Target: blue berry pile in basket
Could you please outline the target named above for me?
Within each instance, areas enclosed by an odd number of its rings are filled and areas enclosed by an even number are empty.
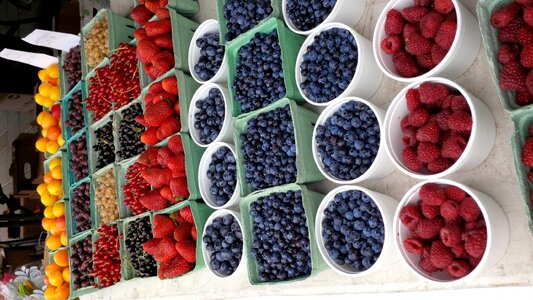
[[[225,47],[219,44],[219,33],[210,33],[203,36],[196,41],[196,46],[200,48],[200,55],[198,63],[194,67],[194,71],[199,78],[203,81],[210,80],[218,71],[222,63],[224,56],[225,51]]]
[[[301,86],[306,96],[314,102],[321,103],[327,102],[337,97],[343,93],[349,85],[353,78],[358,64],[358,50],[354,36],[348,30],[339,28],[332,28],[322,32],[315,37],[313,42],[307,48],[300,66],[300,71],[303,79]]]
[[[257,190],[269,187],[277,186],[289,183],[295,182],[297,177],[296,154],[296,147],[291,114],[289,105],[282,108],[277,108],[271,111],[260,114],[256,117],[249,120],[247,124],[247,130],[240,135],[241,143],[241,147],[245,172],[245,181],[251,185],[253,190]]]
[[[203,241],[209,254],[210,260],[209,265],[210,269],[224,277],[233,274],[239,265],[242,255],[243,245],[242,232],[239,224],[233,215],[229,214],[215,218],[211,224],[207,227],[203,237]]]
[[[273,9],[271,5],[271,0],[254,1],[232,0],[227,0],[224,6],[224,18],[226,21],[227,33],[225,37],[226,42],[232,40],[241,34],[251,29],[260,23],[261,21],[265,19],[272,13]]]
[[[295,28],[302,31],[310,30],[321,24],[330,14],[337,2],[337,0],[287,0],[286,9],[290,19]]]
[[[222,206],[227,203],[234,193],[237,181],[236,176],[236,160],[231,150],[227,147],[220,147],[211,157],[212,160],[206,173],[207,177],[211,182],[211,186],[209,192],[214,198],[216,206]]]
[[[238,52],[236,71],[236,75],[232,83],[233,88],[236,94],[235,98],[240,107],[240,110],[244,113],[256,110],[284,97],[286,93],[281,56],[281,49],[278,40],[278,32],[275,30],[269,34],[261,33],[256,33],[249,43],[241,47]]]
[[[272,281],[281,281],[309,275],[312,269],[309,234],[302,199],[301,191],[289,191],[284,193],[274,193],[266,197],[262,197],[251,203],[250,212],[253,222],[253,237],[251,253],[257,262],[259,280],[263,282]]]
[[[325,124],[317,126],[315,140],[322,163],[327,173],[341,180],[352,180],[358,178],[368,170],[373,163],[378,152],[380,144],[380,130],[378,121],[374,113],[370,107],[360,102],[351,101],[342,105],[339,110],[326,120]]]
[[[208,97],[202,100],[198,100],[195,105],[198,110],[194,116],[194,127],[198,132],[199,139],[202,144],[208,144],[214,141],[220,133],[225,117],[225,105],[221,91],[216,88],[212,88],[209,92]]]
[[[334,200],[330,202],[324,212],[324,218],[322,221],[322,237],[324,241],[324,246],[330,258],[337,264],[343,266],[351,266],[355,272],[360,272],[369,269],[376,261],[379,257],[383,247],[385,231],[381,213],[372,199],[365,192],[351,190],[339,193],[335,195]]]

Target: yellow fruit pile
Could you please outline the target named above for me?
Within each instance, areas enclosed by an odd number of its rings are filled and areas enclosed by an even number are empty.
[[[50,109],[56,101],[60,99],[59,73],[58,64],[53,64],[46,68],[39,71],[38,76],[41,81],[41,83],[38,88],[38,93],[34,96],[36,103],[42,106]]]
[[[44,293],[44,300],[63,300],[68,299],[70,292],[70,285],[69,287],[70,280],[69,257],[68,252],[65,248],[56,252],[53,256],[53,260],[45,269],[45,276],[44,280],[47,286],[47,288]]]
[[[42,111],[37,117],[36,121],[42,128],[42,136],[37,140],[35,145],[37,150],[44,153],[45,152],[52,154],[56,153],[59,149],[65,142],[62,136],[62,131],[60,119],[56,119],[53,114],[47,111]]]

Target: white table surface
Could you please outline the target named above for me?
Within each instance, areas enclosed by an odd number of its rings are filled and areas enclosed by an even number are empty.
[[[430,291],[431,296],[446,295],[451,297],[471,295],[484,296],[499,296],[508,295],[521,299],[520,295],[533,294],[533,240],[528,228],[525,212],[525,205],[521,197],[515,173],[510,141],[513,130],[508,113],[504,111],[500,103],[489,72],[485,50],[482,45],[474,64],[461,76],[454,80],[487,104],[495,117],[497,129],[495,146],[487,160],[474,170],[449,177],[483,192],[494,198],[501,206],[506,214],[510,224],[510,242],[506,253],[500,262],[469,282],[458,286],[447,288],[422,281],[415,277],[404,263],[399,261],[364,278],[350,278],[344,277],[329,269],[319,273],[314,277],[295,283],[264,286],[253,286],[249,283],[245,268],[240,268],[231,280],[220,280],[206,269],[178,278],[164,281],[154,278],[130,280],[80,298],[84,299],[170,299],[174,298],[203,299],[253,298],[269,296],[351,295],[362,293],[373,293],[371,299],[375,299],[380,295],[393,295],[397,296],[396,292],[418,292],[403,295],[419,299],[420,291]],[[417,182],[398,171],[384,179],[362,182],[362,186],[390,195],[399,201],[406,191]],[[370,40],[379,15],[388,0],[369,0],[364,15],[355,29]],[[379,91],[369,100],[386,110],[395,95],[406,85],[384,77]],[[201,21],[211,18],[216,19],[215,0],[200,0],[201,12],[194,19]],[[325,193],[335,186],[329,183],[312,184],[313,188]],[[469,293],[457,293],[451,290],[443,294],[435,292],[444,289],[452,290],[463,289],[475,289]],[[476,0],[461,0],[475,14]],[[504,289],[491,289],[494,287],[508,287]]]

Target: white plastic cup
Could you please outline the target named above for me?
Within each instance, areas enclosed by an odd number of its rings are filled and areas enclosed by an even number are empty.
[[[462,172],[470,170],[478,166],[487,158],[491,151],[494,144],[496,133],[495,122],[492,113],[486,105],[459,85],[451,80],[443,78],[422,78],[410,84],[399,93],[392,102],[386,114],[384,128],[385,136],[384,140],[388,154],[393,163],[405,174],[417,179],[424,180],[441,178],[457,172]],[[457,90],[464,96],[469,105],[473,122],[471,134],[463,153],[453,165],[443,172],[434,174],[428,174],[413,172],[403,164],[402,152],[405,147],[402,142],[403,133],[400,125],[403,118],[409,114],[406,103],[405,96],[408,90],[414,88],[418,88],[423,82],[431,82],[443,84],[450,88]]]
[[[202,198],[208,206],[214,209],[224,209],[232,207],[237,207],[240,201],[239,192],[239,185],[238,176],[236,176],[237,183],[233,194],[226,204],[221,206],[217,205],[214,198],[211,194],[209,190],[212,185],[211,180],[207,176],[207,170],[209,169],[209,165],[212,161],[212,155],[219,149],[223,147],[227,147],[237,159],[236,152],[235,148],[233,145],[222,142],[217,142],[209,146],[203,154],[200,161],[199,166],[198,180],[200,192]]]
[[[297,87],[300,93],[307,102],[316,106],[327,106],[333,101],[340,98],[350,96],[356,96],[364,98],[370,98],[377,90],[381,83],[383,75],[378,66],[372,54],[372,45],[370,41],[353,29],[342,23],[327,23],[316,28],[305,40],[300,49],[297,57],[295,70]],[[347,30],[351,33],[355,40],[358,53],[358,63],[353,78],[348,86],[339,96],[324,103],[315,102],[308,98],[300,84],[306,79],[301,75],[300,67],[303,61],[303,57],[306,52],[308,47],[314,42],[316,36],[323,32],[333,28],[338,28]]]
[[[377,62],[382,71],[389,77],[397,81],[406,82],[412,82],[424,78],[436,76],[453,79],[464,73],[472,64],[477,56],[481,43],[481,35],[478,23],[473,14],[458,0],[450,0],[453,2],[457,16],[457,29],[454,41],[446,56],[439,64],[429,71],[424,74],[414,77],[407,78],[400,75],[396,72],[392,59],[393,55],[385,53],[381,48],[381,43],[387,36],[384,29],[384,25],[388,11],[394,9],[400,11],[404,8],[414,6],[413,0],[391,0],[385,7],[381,13],[375,28],[373,40],[373,45],[374,55]]]
[[[196,30],[192,38],[189,48],[188,62],[192,77],[200,84],[207,83],[223,83],[227,82],[228,75],[227,56],[225,51],[222,62],[218,70],[212,78],[206,81],[201,80],[194,70],[194,66],[198,63],[200,56],[200,48],[196,46],[196,41],[200,38],[207,34],[214,33],[218,33],[219,26],[217,20],[209,19],[200,24],[200,26]]]
[[[395,168],[386,152],[385,141],[385,130],[383,126],[384,122],[385,112],[381,109],[367,101],[356,97],[348,97],[335,100],[320,114],[313,130],[312,151],[314,160],[320,171],[327,179],[337,184],[355,184],[370,179],[377,179],[382,178],[392,173]],[[322,161],[322,156],[318,153],[318,149],[316,141],[317,129],[319,125],[324,125],[329,118],[344,104],[351,101],[359,102],[364,104],[372,110],[379,124],[380,132],[380,145],[374,161],[367,171],[357,178],[350,180],[342,180],[327,172]]]
[[[206,245],[203,241],[203,235],[202,238],[202,251],[205,263],[205,264],[210,272],[217,277],[225,280],[229,279],[233,279],[240,270],[244,267],[245,263],[243,262],[244,258],[244,238],[245,240],[243,229],[241,217],[239,212],[234,211],[226,209],[220,209],[222,210],[217,210],[212,213],[206,221],[203,231],[204,235],[208,226],[210,226],[215,218],[222,217],[229,214],[234,216],[235,219],[239,225],[241,230],[243,241],[243,246],[241,259],[237,267],[234,272],[228,276],[224,276],[218,272],[210,268],[210,252],[206,249]]]
[[[233,140],[233,126],[234,120],[231,115],[230,98],[230,94],[226,87],[215,83],[206,83],[199,88],[192,97],[189,107],[188,118],[188,122],[190,130],[190,134],[194,142],[201,147],[207,147],[213,143],[222,141],[231,143]],[[220,90],[223,98],[225,109],[224,121],[221,129],[216,139],[212,142],[208,144],[205,144],[200,141],[200,132],[194,128],[195,115],[199,110],[196,106],[196,102],[207,98],[211,89],[214,88]]]
[[[320,204],[317,211],[315,226],[315,234],[319,250],[324,260],[332,269],[340,274],[351,277],[357,277],[364,276],[391,264],[400,258],[395,250],[394,241],[393,221],[396,209],[398,205],[397,201],[389,196],[358,186],[339,186],[328,193],[324,198]],[[384,236],[384,240],[382,250],[378,258],[370,268],[361,272],[354,271],[350,266],[338,265],[335,261],[331,259],[325,248],[325,242],[322,237],[322,222],[324,218],[324,212],[330,202],[334,200],[335,196],[340,193],[353,190],[360,191],[368,195],[374,202],[378,208],[382,217],[385,231]]]
[[[324,21],[312,29],[304,31],[297,29],[288,14],[287,8],[287,0],[282,0],[282,11],[285,22],[291,31],[301,35],[309,35],[313,30],[321,25],[329,23],[336,22],[342,23],[347,25],[350,27],[354,27],[358,23],[364,12],[366,5],[366,0],[338,0],[330,13],[324,20]]]
[[[506,216],[499,204],[488,195],[457,182],[446,179],[436,179],[418,183],[407,192],[398,205],[394,218],[393,227],[395,239],[395,244],[402,257],[402,260],[417,277],[423,280],[442,285],[454,285],[466,282],[498,263],[505,253],[509,242],[510,230],[508,221]],[[399,216],[402,208],[410,204],[416,204],[419,200],[419,190],[425,183],[432,183],[444,185],[452,185],[460,188],[475,200],[480,208],[486,224],[487,238],[486,248],[481,260],[476,268],[463,278],[457,279],[453,278],[444,272],[433,273],[432,275],[425,273],[418,265],[421,256],[406,251],[403,246],[403,241],[411,236],[409,229],[401,223]]]

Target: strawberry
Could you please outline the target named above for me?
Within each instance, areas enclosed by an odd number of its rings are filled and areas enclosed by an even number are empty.
[[[418,160],[416,148],[412,147],[406,147],[402,152],[402,159],[406,167],[410,170],[414,172],[418,172],[422,170],[424,166],[424,164]]]
[[[191,229],[191,236],[194,241],[197,241],[197,231],[195,226],[194,225]]]
[[[156,81],[158,82],[154,82],[148,87],[149,94],[153,95],[160,94],[158,93],[164,92],[163,86],[161,81]]]
[[[421,255],[423,252],[423,241],[420,239],[412,237],[411,237],[404,240],[403,245],[406,251],[407,251],[411,253]]]
[[[447,53],[447,50],[442,49],[439,45],[435,44],[434,44],[431,49],[431,54],[433,63],[436,65],[437,65],[443,60]]]
[[[154,211],[163,209],[167,207],[168,205],[168,201],[162,197],[161,198],[160,191],[158,190],[152,190],[154,191],[149,191],[144,195],[139,198],[139,201],[146,209]]]
[[[173,232],[174,241],[179,242],[190,238],[191,234],[191,229],[193,226],[192,224],[184,222],[184,223],[179,224],[179,225]]]
[[[155,68],[163,72],[163,73],[169,70],[174,67],[175,64],[174,57],[173,53],[167,50],[164,50],[159,53],[153,57],[152,56],[151,62]]]
[[[167,34],[163,35],[155,37],[154,42],[155,44],[164,49],[173,50],[173,47],[172,38],[171,34]]]
[[[508,25],[512,20],[516,18],[521,9],[521,5],[515,2],[511,2],[511,3],[500,8],[494,12],[491,17],[491,25],[497,28],[502,28]]]
[[[161,48],[159,47],[149,39],[146,38],[139,41],[138,42],[136,51],[137,57],[141,62],[145,63],[150,61],[150,59],[161,51]]]
[[[175,101],[177,102],[173,105],[175,106],[173,107],[175,112],[176,112],[179,116],[181,112],[180,105],[179,101]]]
[[[440,154],[440,148],[436,145],[432,143],[428,142],[420,142],[417,148],[417,158],[420,162],[427,163],[431,162],[439,158]]]
[[[406,39],[405,44],[405,49],[407,52],[416,56],[424,54],[430,52],[432,44],[430,40],[426,38],[424,38],[421,34],[417,33],[413,33]]]
[[[434,9],[439,13],[443,14],[447,14],[454,10],[454,6],[451,0],[435,0],[434,3]]]
[[[428,8],[419,6],[410,6],[412,7],[407,7],[403,9],[402,8],[401,14],[403,18],[412,23],[420,22],[421,19],[427,14],[428,14],[429,10]]]
[[[441,240],[434,240],[431,245],[430,255],[430,259],[433,265],[438,268],[444,268],[451,264],[454,258],[453,254],[449,248],[445,246]]]
[[[175,247],[173,239],[170,237],[166,237],[162,239],[161,240],[161,241],[156,248],[156,250],[153,256],[156,261],[160,263],[167,263],[169,262],[179,254],[175,248]]]
[[[149,126],[146,122],[144,118],[144,115],[139,115],[135,117],[135,121],[139,124],[146,127],[150,127]]]
[[[457,22],[455,21],[447,20],[442,23],[441,24],[434,38],[435,41],[437,45],[444,49],[449,50],[454,42],[455,36],[457,29]]]
[[[163,273],[163,278],[173,278],[185,274],[193,269],[193,265],[188,262],[182,257],[178,255],[168,264]]]
[[[173,116],[173,110],[168,101],[160,101],[160,102],[146,106],[145,114],[144,115],[146,122],[152,126],[161,126],[166,119]]]
[[[472,266],[467,262],[463,260],[454,260],[451,264],[447,266],[446,271],[449,275],[455,278],[461,278],[469,274],[472,270]]]
[[[162,80],[162,87],[166,92],[176,96],[179,94],[178,91],[178,87],[177,78],[174,76],[170,76],[165,78]]]
[[[419,91],[416,89],[409,89],[406,94],[406,103],[407,107],[410,112],[414,111],[416,109],[421,106],[420,97]]]
[[[151,168],[146,168],[142,170],[140,174],[143,179],[152,186],[159,188],[160,186],[159,174],[162,169],[161,167],[149,167]]]
[[[528,167],[533,167],[533,137],[528,137],[525,141],[523,146],[522,148],[522,152],[521,159],[523,164]]]
[[[387,14],[384,26],[385,33],[388,35],[401,34],[405,23],[405,21],[400,12],[394,9],[392,9],[387,12]]]
[[[460,203],[459,212],[461,217],[467,222],[473,222],[477,220],[481,215],[481,211],[478,205],[472,197],[468,196]]]
[[[169,139],[167,146],[174,154],[179,154],[184,152],[183,147],[182,141],[181,140],[181,136],[177,135]]]
[[[531,6],[527,7],[525,7],[523,13],[523,19],[529,26],[533,26],[533,7]]]
[[[157,156],[157,161],[161,166],[165,166],[167,165],[167,161],[174,155],[168,148],[169,147],[162,147],[158,149]]]
[[[165,120],[161,125],[157,131],[156,135],[159,140],[162,140],[180,131],[181,127],[181,122],[180,124],[179,120],[174,117],[170,117]]]
[[[149,62],[145,62],[144,67],[145,72],[146,72],[151,79],[154,80],[163,75],[166,73],[166,70],[161,70],[155,67],[151,62],[152,61],[147,61]]]
[[[173,194],[174,198],[178,200],[178,201],[187,199],[189,195],[189,189],[188,191],[187,181],[186,177],[177,177],[170,180],[170,184],[169,184]]]
[[[172,105],[176,100],[176,96],[167,92],[163,91],[152,96],[152,103],[155,104],[162,101],[166,101],[170,103]]]
[[[172,192],[169,186],[170,185],[164,185],[160,190],[160,195],[167,200],[175,204],[175,200],[173,197]]]
[[[443,85],[438,83],[428,82],[424,82],[419,86],[420,101],[425,104],[432,105],[439,105],[449,94],[448,89]]]
[[[158,19],[162,20],[165,19],[170,19],[170,13],[168,9],[159,7],[161,8],[158,8],[155,13]]]
[[[425,108],[421,107],[414,110],[414,111],[409,114],[409,125],[413,126],[418,128],[419,127],[423,126],[429,119],[429,112]]]
[[[187,261],[191,263],[195,263],[196,261],[196,244],[192,241],[187,239],[179,241],[175,244],[175,248],[180,255]]]
[[[465,249],[468,254],[469,255],[475,258],[481,258],[485,251],[486,246],[487,238],[486,230],[479,229],[477,230],[472,230],[468,232],[463,234],[463,240],[465,240]]]
[[[183,154],[179,154],[169,158],[166,162],[166,165],[174,172],[180,177],[185,177],[186,173],[185,158]]]
[[[169,267],[170,263],[160,263],[158,268],[157,269],[157,275],[160,280],[166,279],[165,275],[164,275],[166,271]]]
[[[441,157],[438,158],[428,163],[427,168],[428,170],[434,174],[440,173],[446,170],[453,165],[453,163],[450,159]]]
[[[131,18],[137,23],[141,25],[143,25],[148,22],[153,15],[151,11],[147,9],[145,5],[139,4],[132,9],[130,13]]]
[[[156,249],[161,240],[162,239],[155,238],[153,238],[143,243],[143,250],[147,253],[151,255],[153,255],[156,253]]]
[[[444,220],[440,217],[436,217],[438,218],[432,219],[421,218],[416,228],[415,232],[420,238],[425,239],[431,239],[435,237],[439,234],[441,229],[444,225]]]
[[[440,138],[440,135],[441,131],[439,125],[435,123],[429,123],[419,128],[416,133],[416,139],[420,142],[425,142],[438,143]]]
[[[399,216],[401,223],[405,226],[411,229],[415,229],[419,222],[421,217],[421,213],[419,207],[415,205],[405,205],[401,210]]]
[[[138,163],[145,165],[150,167],[155,166],[158,164],[157,156],[159,151],[158,148],[150,147],[141,154],[138,159]]]
[[[426,183],[421,187],[419,192],[420,200],[421,201],[427,204],[432,205],[442,205],[446,200],[444,190],[440,185],[432,183]]]
[[[154,238],[163,238],[173,233],[176,226],[173,220],[167,215],[163,215],[157,214],[159,215],[154,215],[153,220],[153,234]]]
[[[168,0],[158,0],[157,2],[159,7],[161,8],[165,8],[167,6],[168,2]]]
[[[169,33],[171,33],[171,23],[169,19],[164,19],[162,20],[156,20],[149,22],[145,24],[145,28],[148,36],[153,37]]]
[[[157,8],[159,8],[157,1],[147,0],[144,4],[148,10],[149,10],[154,13],[156,12]]]
[[[156,144],[160,141],[157,138],[157,127],[149,127],[143,134],[142,132],[140,139],[142,143],[151,146]]]
[[[139,28],[134,31],[134,38],[138,41],[142,40],[146,38],[147,38],[146,30],[143,28]]]
[[[444,18],[439,14],[435,12],[431,12],[427,14],[420,20],[420,27],[421,35],[426,38],[431,38],[435,36],[440,25],[444,20]]]
[[[400,51],[393,55],[393,61],[395,68],[396,72],[400,75],[404,77],[413,77],[417,76],[421,74],[421,70],[416,61],[411,55],[404,51]]]
[[[188,222],[195,225],[194,220],[190,206],[184,208],[179,211],[181,217]]]

